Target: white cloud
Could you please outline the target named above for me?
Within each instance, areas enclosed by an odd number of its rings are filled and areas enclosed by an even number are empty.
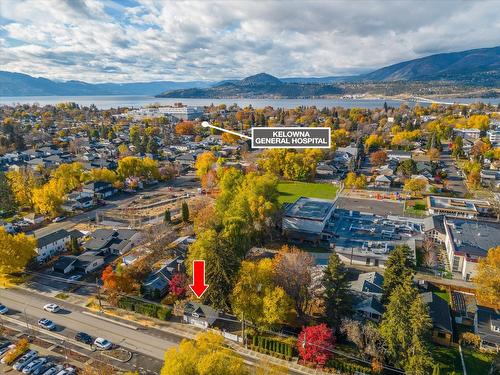
[[[500,45],[500,8],[496,2],[444,1],[286,1],[245,1],[199,2],[138,0],[136,4],[127,6],[112,0],[82,0],[62,1],[40,0],[1,0],[0,5],[0,63],[2,69],[58,79],[77,79],[91,82],[118,81],[217,79],[241,77],[264,71],[279,76],[321,76],[359,73],[389,64],[430,54]]]

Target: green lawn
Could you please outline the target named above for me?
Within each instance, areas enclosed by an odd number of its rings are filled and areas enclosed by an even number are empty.
[[[490,369],[493,358],[492,354],[483,353],[476,351],[472,351],[467,348],[462,348],[462,350],[467,371],[468,374],[488,374]]]
[[[321,183],[293,182],[289,181],[283,181],[278,184],[279,197],[278,199],[280,204],[287,202],[294,202],[301,196],[313,198],[328,199],[334,199],[338,190],[337,186],[331,184]]]
[[[450,347],[449,348],[438,346],[434,346],[431,350],[433,357],[434,361],[440,364],[441,370],[441,374],[450,374],[454,371],[458,375],[463,373],[460,356],[458,348],[454,348]]]
[[[443,299],[449,304],[450,304],[450,296],[448,292],[446,291],[438,291],[440,292],[435,292],[435,294]]]

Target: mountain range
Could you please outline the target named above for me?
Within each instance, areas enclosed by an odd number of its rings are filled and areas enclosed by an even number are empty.
[[[384,83],[388,85],[392,83],[400,85],[405,82],[452,82],[456,84],[497,89],[500,85],[500,46],[491,48],[476,49],[459,52],[437,54],[392,65],[364,74],[352,76],[307,77],[277,78],[266,73],[262,73],[239,80],[226,80],[218,82],[200,81],[177,82],[173,81],[140,82],[136,83],[106,83],[92,84],[80,81],[55,81],[40,77],[36,78],[26,74],[0,71],[0,96],[49,96],[53,95],[64,96],[75,95],[153,95],[174,98],[271,97],[312,97],[344,94],[342,86],[350,84],[358,86]]]

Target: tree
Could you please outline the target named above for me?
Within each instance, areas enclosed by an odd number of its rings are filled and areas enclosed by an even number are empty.
[[[205,332],[197,335],[194,341],[183,339],[177,348],[172,348],[166,351],[164,365],[161,371],[161,375],[228,375],[239,374],[244,375],[248,373],[242,358],[226,347],[224,343],[224,339],[220,334],[213,332]]]
[[[197,177],[201,179],[216,167],[217,159],[215,155],[210,150],[199,155],[196,160],[195,165],[196,173]]]
[[[348,188],[354,188],[361,189],[366,187],[367,185],[367,180],[365,175],[361,174],[359,176],[354,172],[349,172],[346,177],[344,181],[345,186]]]
[[[436,148],[430,148],[428,151],[428,155],[429,157],[432,161],[436,161],[439,160],[440,154],[439,150]]]
[[[186,223],[187,222],[189,221],[189,208],[187,202],[182,202],[181,209],[181,213],[182,221]]]
[[[365,150],[367,151],[374,150],[380,147],[383,143],[383,138],[380,136],[376,134],[371,134],[365,141]]]
[[[385,265],[384,281],[382,301],[387,302],[395,288],[402,284],[406,278],[410,278],[413,274],[413,269],[414,264],[411,256],[409,247],[405,245],[396,246],[390,254]]]
[[[187,283],[188,283],[186,275],[183,273],[176,273],[171,279],[169,283],[169,292],[179,298],[183,298],[186,292],[187,288]]]
[[[425,190],[427,186],[427,181],[423,179],[419,178],[410,178],[412,179],[407,179],[404,184],[403,191],[410,193],[414,196],[421,196],[421,195]]]
[[[408,159],[403,161],[399,164],[396,171],[406,177],[409,177],[417,172],[417,167],[415,161],[411,159]]]
[[[25,168],[21,168],[16,171],[14,170],[10,171],[5,174],[8,180],[16,201],[20,207],[32,207],[32,191],[35,186],[35,179],[32,171]]]
[[[376,151],[370,154],[370,160],[373,165],[377,167],[385,164],[387,160],[387,154],[385,151],[381,150],[377,151]]]
[[[456,136],[452,144],[452,156],[456,158],[459,158],[463,156],[464,155],[463,144],[463,140],[461,136]]]
[[[247,320],[261,328],[268,329],[279,323],[285,322],[288,315],[292,308],[292,303],[290,298],[283,289],[275,284],[275,276],[273,268],[273,262],[269,259],[263,259],[257,262],[243,261],[237,277],[237,281],[232,291],[231,300],[234,313],[241,319]]]
[[[239,136],[229,133],[225,132],[222,135],[221,139],[223,143],[232,144],[236,144],[240,138]]]
[[[347,319],[348,318],[342,320],[340,328],[340,332],[346,336],[348,340],[355,344],[359,351],[365,358],[375,360],[381,363],[384,359],[386,354],[386,349],[383,338],[381,336],[377,325],[371,322],[361,322],[357,320]]]
[[[3,227],[0,227],[0,274],[6,275],[22,271],[28,263],[35,255],[36,239],[31,236],[27,236],[23,233],[12,235],[7,233]]]
[[[325,288],[324,299],[326,314],[329,323],[331,327],[339,328],[341,322],[341,318],[348,315],[351,310],[350,285],[348,278],[347,272],[337,253],[332,253],[329,258],[327,266],[325,269],[323,277],[323,284]]]
[[[389,356],[394,363],[404,368],[407,373],[422,375],[428,374],[432,365],[431,355],[428,346],[428,340],[432,326],[432,322],[430,318],[427,306],[419,295],[417,290],[412,283],[411,277],[405,277],[400,285],[398,285],[390,296],[386,311],[380,326],[380,331],[387,345]]]
[[[293,299],[298,316],[302,317],[308,305],[310,298],[309,289],[312,283],[311,274],[311,269],[314,265],[314,259],[310,254],[300,250],[298,248],[285,245],[280,250],[273,260],[273,264],[276,284],[282,287],[287,294]]]
[[[164,222],[167,223],[171,223],[171,213],[169,209],[166,209],[164,213]]]
[[[55,216],[59,211],[64,199],[65,190],[64,185],[64,181],[61,179],[50,179],[49,182],[38,188],[34,188],[32,197],[33,205],[36,211],[42,214],[47,215]]]
[[[500,246],[489,249],[487,256],[479,260],[477,271],[477,275],[474,277],[474,281],[478,286],[476,292],[480,301],[499,308],[500,306]]]
[[[304,327],[299,335],[297,342],[297,349],[302,360],[306,362],[311,362],[320,365],[325,365],[327,361],[331,358],[332,354],[331,350],[334,348],[334,340],[333,331],[324,324],[314,326]]]
[[[195,125],[193,122],[189,121],[181,121],[176,125],[175,129],[175,133],[178,135],[194,135],[195,133]]]
[[[17,204],[12,190],[8,180],[3,172],[0,172],[0,213],[9,213],[13,212],[16,208]]]

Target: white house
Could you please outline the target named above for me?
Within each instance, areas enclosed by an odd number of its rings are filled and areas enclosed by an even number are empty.
[[[71,235],[70,233],[63,229],[54,232],[37,238],[37,245],[35,249],[37,256],[37,261],[43,261],[47,260],[58,253],[63,252],[66,248],[66,244],[70,241]]]

